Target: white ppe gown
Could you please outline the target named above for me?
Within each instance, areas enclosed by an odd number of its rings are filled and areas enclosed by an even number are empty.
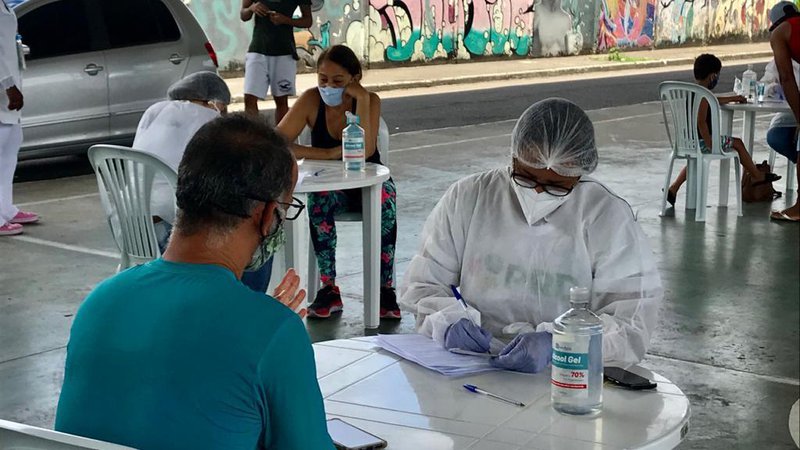
[[[466,302],[480,313],[480,324],[497,338],[507,341],[517,333],[529,331],[552,331],[552,321],[569,308],[569,289],[575,285],[592,288],[591,309],[601,317],[604,331],[603,352],[605,365],[626,366],[639,362],[645,355],[663,297],[663,291],[652,251],[628,204],[597,181],[584,177],[554,212],[530,226],[518,196],[525,192],[514,184],[507,169],[498,169],[465,178],[451,186],[428,218],[421,239],[421,248],[406,271],[401,290],[400,306],[415,313],[418,331],[442,343],[447,326],[466,316],[453,297],[450,286],[459,286]]]
[[[186,147],[193,136],[202,126],[220,116],[216,111],[197,104],[186,101],[163,101],[153,105],[147,109],[139,123],[134,141],[133,148],[153,154],[159,157],[177,172]],[[151,215],[160,217],[168,223],[173,224],[175,220],[175,193],[164,177],[156,177],[153,182],[151,201]]]

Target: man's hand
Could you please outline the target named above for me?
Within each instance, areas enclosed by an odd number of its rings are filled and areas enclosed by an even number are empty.
[[[249,8],[253,13],[261,17],[266,17],[271,14],[271,10],[260,2],[254,2]]]
[[[297,307],[301,306],[306,297],[306,291],[299,288],[300,282],[300,278],[297,274],[294,269],[289,269],[281,282],[276,288],[273,295],[278,301],[294,311],[296,311],[301,318],[305,317],[307,312],[304,307],[297,312]]]
[[[274,11],[270,11],[269,17],[273,24],[278,25],[292,25],[292,19],[284,15]]]
[[[5,91],[9,99],[8,108],[11,111],[19,111],[23,108],[24,104],[24,98],[22,92],[15,86],[13,86]]]

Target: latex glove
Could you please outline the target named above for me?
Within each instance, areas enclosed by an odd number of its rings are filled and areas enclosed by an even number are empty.
[[[445,332],[444,336],[446,349],[452,349],[456,348],[479,353],[485,353],[489,351],[492,337],[491,333],[477,326],[467,318],[462,318],[457,322],[449,326]]]
[[[550,365],[552,354],[552,334],[545,332],[532,332],[518,335],[505,347],[497,357],[491,358],[490,363],[493,367],[510,370],[529,373],[537,373],[543,370]]]

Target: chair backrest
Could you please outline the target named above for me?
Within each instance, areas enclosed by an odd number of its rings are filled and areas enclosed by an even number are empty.
[[[711,119],[712,143],[705,143],[712,149],[712,153],[721,154],[720,127],[720,103],[710,90],[696,84],[683,82],[668,81],[661,84],[659,90],[665,124],[672,149],[676,156],[690,156],[695,157],[701,155],[700,144],[701,137],[697,126],[700,107],[702,100],[706,100],[709,106],[709,112]]]
[[[132,450],[127,447],[63,433],[3,420],[0,420],[0,449],[7,450],[72,450],[83,449],[106,450]]]
[[[99,190],[107,215],[112,234],[122,254],[121,269],[146,262],[159,257],[160,253],[154,227],[150,207],[151,191],[155,175],[163,176],[175,191],[177,184],[177,173],[162,160],[155,155],[125,147],[109,145],[95,145],[89,149],[88,156],[96,175]]]
[[[379,123],[378,140],[377,147],[380,152],[381,160],[384,166],[389,166],[389,149],[390,143],[389,128],[382,116]],[[300,145],[307,146],[311,146],[311,132],[310,128],[306,126],[298,137],[296,142]]]

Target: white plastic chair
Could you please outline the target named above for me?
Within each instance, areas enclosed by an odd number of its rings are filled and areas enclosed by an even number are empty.
[[[320,286],[319,281],[319,273],[313,243],[309,241],[308,258],[308,291],[310,296],[315,295]],[[378,147],[383,165],[389,167],[389,150],[390,144],[389,129],[384,119],[381,116],[378,135]],[[363,220],[361,211],[355,211],[353,212],[346,212],[335,216],[336,222],[360,222]],[[310,131],[307,126],[298,138],[298,145],[311,145],[311,138]]]
[[[710,162],[717,160],[733,159],[734,162],[738,217],[742,215],[741,172],[738,156],[735,152],[726,153],[721,150],[720,127],[720,107],[717,98],[707,89],[695,84],[680,82],[663,82],[659,88],[663,115],[671,149],[662,197],[661,214],[665,215],[667,207],[667,197],[675,159],[687,159],[687,182],[686,197],[687,209],[696,208],[695,220],[699,222],[705,221],[706,212],[708,184],[710,176]],[[700,104],[703,99],[707,101],[711,118],[712,134],[711,153],[702,153],[700,147],[701,138],[697,127]]]
[[[150,209],[151,189],[155,175],[162,175],[174,190],[177,185],[177,173],[157,156],[126,147],[110,145],[95,145],[89,149],[88,156],[96,175],[101,199],[106,210],[109,225],[113,237],[121,253],[121,258],[118,271],[153,260],[161,256]]]
[[[82,449],[105,450],[133,450],[129,447],[123,446],[63,433],[4,420],[0,420],[0,449],[23,450],[73,450]]]

